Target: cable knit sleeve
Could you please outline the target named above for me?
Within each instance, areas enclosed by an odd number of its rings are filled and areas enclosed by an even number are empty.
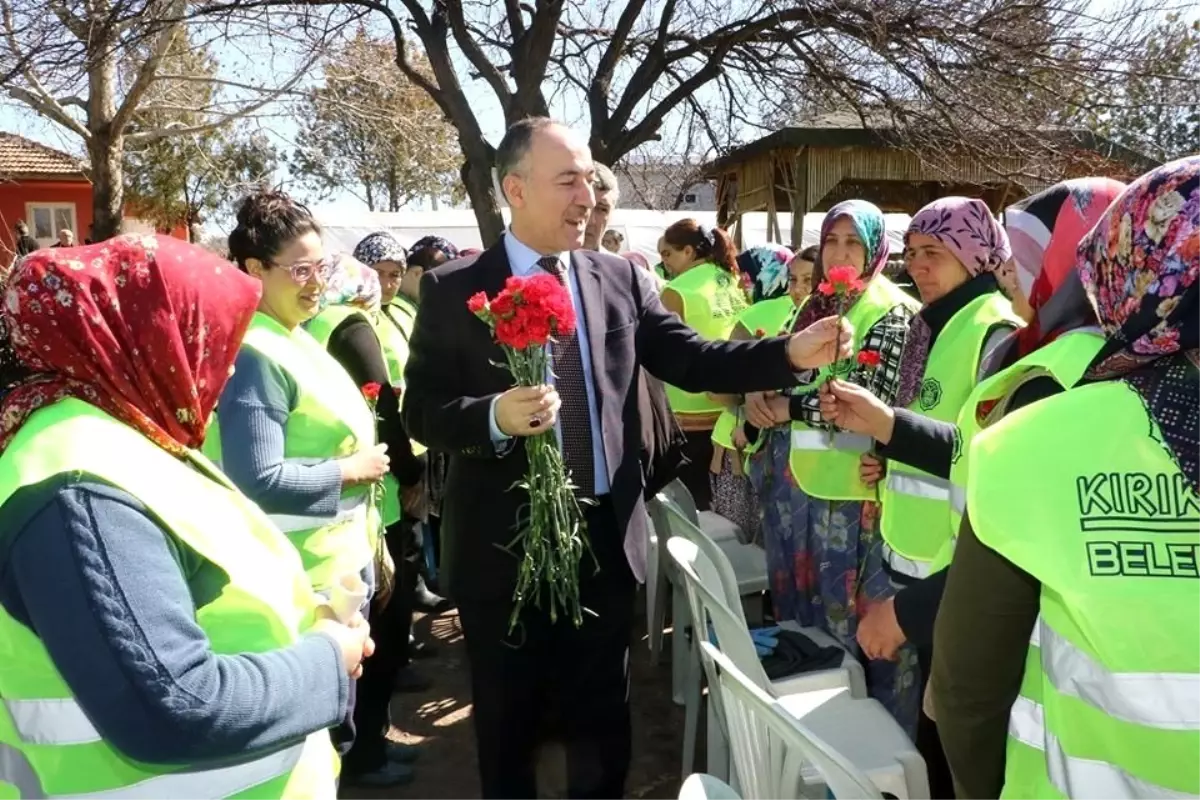
[[[859,351],[874,351],[880,354],[880,364],[874,367],[855,365],[846,380],[866,388],[887,405],[893,405],[899,386],[901,357],[910,322],[915,312],[901,305],[893,308],[871,327],[864,338]],[[819,429],[828,429],[829,425],[821,417],[818,392],[811,392],[792,397],[789,405],[790,417]]]
[[[8,529],[0,562],[0,604],[16,619],[36,632],[84,711],[104,738],[128,757],[149,763],[194,765],[278,749],[342,719],[348,702],[349,684],[336,643],[324,635],[307,636],[291,646],[258,654],[217,655],[196,620],[196,606],[218,595],[227,581],[223,572],[174,539],[149,517],[139,502],[121,491],[100,483],[74,483],[59,488],[23,522],[8,511],[22,504],[11,499],[0,512],[0,524]]]

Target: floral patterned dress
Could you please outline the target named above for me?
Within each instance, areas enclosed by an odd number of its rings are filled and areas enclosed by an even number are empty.
[[[761,524],[775,618],[823,630],[838,639],[848,650],[862,658],[856,639],[857,623],[870,605],[887,599],[899,591],[883,568],[882,539],[878,529],[878,506],[871,502],[833,502],[810,496],[800,487],[790,469],[790,427],[782,426],[762,433],[767,439],[750,461],[749,473],[760,500]],[[906,645],[900,649],[897,662],[875,660],[866,663],[869,696],[879,700],[914,739],[920,700],[920,677],[916,649]],[[870,377],[851,374],[851,380],[869,387],[886,402],[888,392],[874,384],[895,384],[895,372],[911,313],[899,307],[875,325],[865,339],[863,349],[880,351],[884,367]],[[823,428],[814,395],[806,408],[805,422]]]

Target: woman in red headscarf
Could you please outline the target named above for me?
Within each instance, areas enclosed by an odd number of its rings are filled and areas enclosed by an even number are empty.
[[[333,797],[336,763],[326,729],[344,717],[351,678],[373,648],[360,618],[348,626],[332,621],[318,604],[293,545],[197,450],[259,298],[258,283],[207,251],[169,238],[128,236],[89,246],[40,251],[25,258],[9,281],[2,313],[8,351],[0,413],[0,770],[0,783],[16,784],[19,796],[122,794],[135,785],[147,796],[228,796],[252,788],[261,797]]]

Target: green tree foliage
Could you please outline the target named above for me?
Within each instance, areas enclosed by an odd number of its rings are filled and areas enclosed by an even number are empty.
[[[181,225],[192,232],[193,227],[224,211],[251,187],[270,181],[279,159],[266,137],[253,134],[244,123],[209,128],[210,115],[202,110],[211,106],[216,92],[217,62],[207,47],[191,45],[182,34],[167,50],[160,68],[164,76],[152,84],[142,108],[131,121],[131,130],[183,128],[199,132],[152,140],[144,145],[127,147],[124,157],[125,195],[131,214],[169,230]]]
[[[1127,76],[1119,86],[1114,108],[1103,118],[1100,128],[1114,140],[1159,160],[1169,160],[1200,152],[1200,18],[1189,23],[1172,13],[1159,25],[1142,53],[1133,60]]]
[[[324,82],[301,104],[301,136],[291,164],[292,172],[308,187],[326,196],[340,190],[351,190],[373,211],[397,211],[411,201],[423,197],[458,199],[462,194],[459,173],[460,156],[454,128],[445,121],[443,114],[427,93],[404,77],[394,61],[394,46],[391,41],[374,41],[361,29],[354,38],[328,56],[323,64]]]

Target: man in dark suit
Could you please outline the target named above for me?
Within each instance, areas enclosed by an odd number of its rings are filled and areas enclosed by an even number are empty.
[[[643,578],[647,535],[643,498],[636,377],[641,366],[665,381],[691,391],[733,393],[781,388],[797,382],[797,372],[829,363],[837,350],[848,356],[850,335],[829,318],[792,337],[740,343],[707,342],[662,307],[649,274],[617,256],[579,251],[593,200],[594,171],[587,144],[569,129],[546,119],[529,119],[510,127],[497,152],[499,179],[512,211],[511,227],[501,241],[477,257],[449,263],[425,274],[406,374],[402,421],[415,439],[451,455],[442,522],[444,586],[456,601],[471,663],[474,718],[484,797],[535,797],[534,754],[540,739],[549,735],[566,745],[568,794],[573,797],[622,797],[630,758],[628,662],[636,581]],[[596,500],[584,509],[595,565],[586,556],[580,570],[581,603],[590,611],[579,629],[564,618],[552,624],[546,611],[528,605],[511,635],[508,626],[519,556],[504,549],[516,535],[516,522],[527,495],[514,487],[528,468],[522,439],[556,426],[566,462],[582,495]],[[511,275],[555,274],[570,290],[579,321],[577,334],[553,344],[554,386],[515,388],[487,327],[467,310],[467,299],[480,290],[493,297]]]

